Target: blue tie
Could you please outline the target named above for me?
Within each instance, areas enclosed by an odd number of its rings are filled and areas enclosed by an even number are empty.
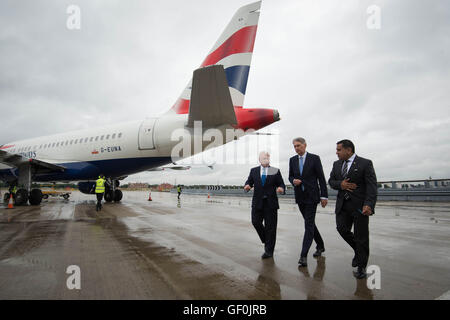
[[[303,169],[303,156],[300,156],[299,166],[300,174],[301,175],[302,175]],[[304,191],[304,186],[302,182],[301,187],[302,191]]]
[[[263,172],[261,177],[262,183],[263,187],[264,186],[266,179],[266,168],[263,168]]]
[[[300,174],[301,175],[302,175],[303,169],[303,156],[300,156],[299,166]]]

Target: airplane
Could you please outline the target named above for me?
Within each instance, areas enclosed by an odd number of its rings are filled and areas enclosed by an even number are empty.
[[[43,197],[42,191],[31,187],[32,182],[60,182],[77,181],[79,191],[86,194],[94,194],[95,179],[101,174],[105,175],[110,183],[105,192],[105,201],[110,202],[118,202],[122,200],[123,195],[119,188],[120,181],[130,175],[144,171],[151,171],[168,164],[175,164],[172,154],[173,148],[180,142],[172,139],[173,132],[178,129],[182,129],[188,139],[195,144],[195,124],[202,123],[201,134],[212,127],[223,133],[229,129],[258,130],[280,120],[277,109],[255,108],[244,108],[243,106],[260,12],[261,0],[244,6],[238,9],[198,69],[194,70],[191,80],[171,108],[159,116],[97,128],[75,131],[11,142],[0,145],[0,180],[18,188],[15,197],[15,205],[39,205]],[[180,152],[178,160],[203,152],[208,145],[203,140],[201,148],[190,152]],[[3,200],[7,202],[10,196],[7,192]],[[230,140],[220,141],[221,146]]]

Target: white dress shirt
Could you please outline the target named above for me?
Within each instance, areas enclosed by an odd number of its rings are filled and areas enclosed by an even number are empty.
[[[307,152],[305,150],[305,154],[304,152],[303,156],[298,155],[299,161],[300,164],[300,157],[303,157],[303,165],[304,167],[306,156],[307,156]]]

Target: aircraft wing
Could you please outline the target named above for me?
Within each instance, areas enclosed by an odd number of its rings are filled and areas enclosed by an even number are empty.
[[[7,152],[3,150],[0,150],[0,163],[6,164],[6,165],[18,168],[25,164],[29,164],[35,169],[35,173],[59,172],[64,172],[65,168],[61,166],[53,164],[39,160],[25,157],[19,154],[12,154]]]

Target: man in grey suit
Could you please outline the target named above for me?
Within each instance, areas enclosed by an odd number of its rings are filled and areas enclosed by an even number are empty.
[[[355,155],[355,145],[349,140],[342,140],[337,142],[336,153],[339,160],[334,162],[329,181],[329,185],[338,192],[335,208],[337,229],[342,238],[351,246],[355,253],[352,263],[352,267],[357,267],[357,271],[354,274],[357,279],[368,277],[365,270],[368,262],[369,254],[369,216],[373,215],[377,198],[377,180],[372,161]],[[351,231],[353,225],[354,232]]]
[[[319,156],[312,153],[306,152],[307,145],[304,138],[298,137],[293,140],[293,145],[297,154],[290,159],[289,166],[289,180],[294,187],[295,195],[295,199],[301,213],[304,218],[305,229],[301,254],[298,264],[302,267],[307,267],[307,255],[314,239],[316,243],[316,251],[312,257],[319,257],[325,250],[324,242],[315,223],[315,219],[318,203],[321,203],[322,207],[326,207],[328,200],[328,195],[326,182],[320,158]]]

